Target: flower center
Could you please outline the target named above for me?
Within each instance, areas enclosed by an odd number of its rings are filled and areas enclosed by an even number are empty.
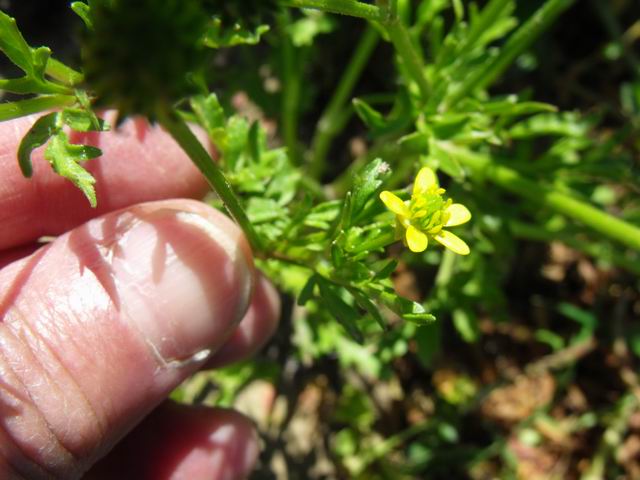
[[[451,200],[444,200],[442,196],[445,190],[434,186],[425,192],[422,192],[418,195],[413,195],[410,201],[409,208],[411,215],[409,222],[415,227],[424,233],[433,234],[438,234],[449,219],[450,215],[447,211],[452,202]]]

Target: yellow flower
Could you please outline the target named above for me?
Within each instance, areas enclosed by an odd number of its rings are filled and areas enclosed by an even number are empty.
[[[380,198],[388,209],[396,214],[398,238],[402,238],[411,251],[419,253],[425,251],[430,239],[434,239],[448,249],[460,255],[468,255],[470,250],[467,244],[456,235],[443,229],[464,224],[471,219],[471,213],[463,204],[453,203],[451,199],[445,200],[442,196],[446,191],[439,187],[437,177],[433,170],[427,167],[423,167],[416,177],[410,201],[404,201],[389,191],[380,192]]]

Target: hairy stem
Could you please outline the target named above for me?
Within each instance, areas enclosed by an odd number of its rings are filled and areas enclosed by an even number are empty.
[[[185,122],[176,114],[169,112],[159,112],[159,122],[183,149],[206,178],[208,182],[224,203],[226,208],[242,229],[255,252],[262,252],[262,243],[249,220],[231,186],[218,166]]]

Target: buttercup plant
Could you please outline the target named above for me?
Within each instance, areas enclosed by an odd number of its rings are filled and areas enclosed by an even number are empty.
[[[206,200],[226,212],[239,224],[253,248],[258,268],[292,300],[287,342],[298,365],[316,365],[328,358],[337,361],[341,378],[389,379],[403,385],[409,381],[396,375],[394,363],[414,354],[424,369],[433,367],[449,318],[463,342],[479,342],[481,316],[505,317],[504,281],[517,238],[565,244],[586,256],[640,274],[640,226],[623,208],[600,200],[615,195],[605,188],[635,178],[629,160],[592,134],[596,121],[534,100],[531,92],[495,96],[491,90],[508,68],[525,62],[527,51],[575,1],[571,0],[530,1],[531,15],[516,14],[516,0],[465,2],[458,0],[283,0],[226,2],[215,0],[91,0],[72,2],[71,7],[83,22],[78,65],[72,67],[56,59],[48,48],[30,46],[11,17],[0,11],[0,49],[22,73],[17,77],[0,79],[0,90],[14,96],[0,105],[0,121],[42,113],[22,141],[16,160],[25,176],[32,176],[31,154],[42,145],[53,169],[79,187],[93,207],[99,202],[91,169],[102,153],[94,146],[72,144],[70,132],[100,132],[116,127],[129,116],[140,115],[159,125],[176,140],[209,182],[213,193]],[[374,423],[344,415],[345,429],[332,439],[334,452],[352,476],[366,476],[368,468],[391,452],[411,456],[399,446],[434,428],[443,433],[452,425],[419,423],[361,455],[360,435],[374,442]],[[245,381],[283,375],[283,357],[266,364],[246,364],[217,376],[223,402],[231,403]],[[465,394],[448,396],[465,415],[476,390],[472,380],[458,378]],[[174,394],[185,402],[199,397],[206,389],[198,379]],[[346,393],[339,408],[371,411],[357,392]],[[202,127],[218,152],[215,161],[198,140],[189,125]],[[104,108],[118,109],[118,121],[109,126],[99,115]],[[338,73],[335,58],[349,52],[350,59]],[[385,75],[366,73],[375,64]],[[340,50],[324,43],[337,38]],[[382,43],[392,56],[379,54]]]

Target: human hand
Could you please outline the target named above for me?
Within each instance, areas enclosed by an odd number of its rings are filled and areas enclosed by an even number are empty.
[[[246,358],[257,351],[275,329],[279,307],[277,294],[265,280],[255,278],[250,251],[239,229],[219,212],[193,200],[161,200],[201,196],[207,185],[170,137],[141,121],[127,121],[118,131],[77,139],[99,146],[105,155],[89,167],[97,180],[98,209],[91,209],[81,193],[67,181],[52,173],[39,151],[34,156],[34,178],[22,179],[16,160],[17,145],[33,121],[33,117],[0,124],[0,479],[76,478],[165,479],[233,479],[246,477],[256,459],[259,447],[250,421],[232,411],[177,405],[164,401],[170,391],[197,370]],[[61,235],[40,249],[35,241],[44,235]]]

